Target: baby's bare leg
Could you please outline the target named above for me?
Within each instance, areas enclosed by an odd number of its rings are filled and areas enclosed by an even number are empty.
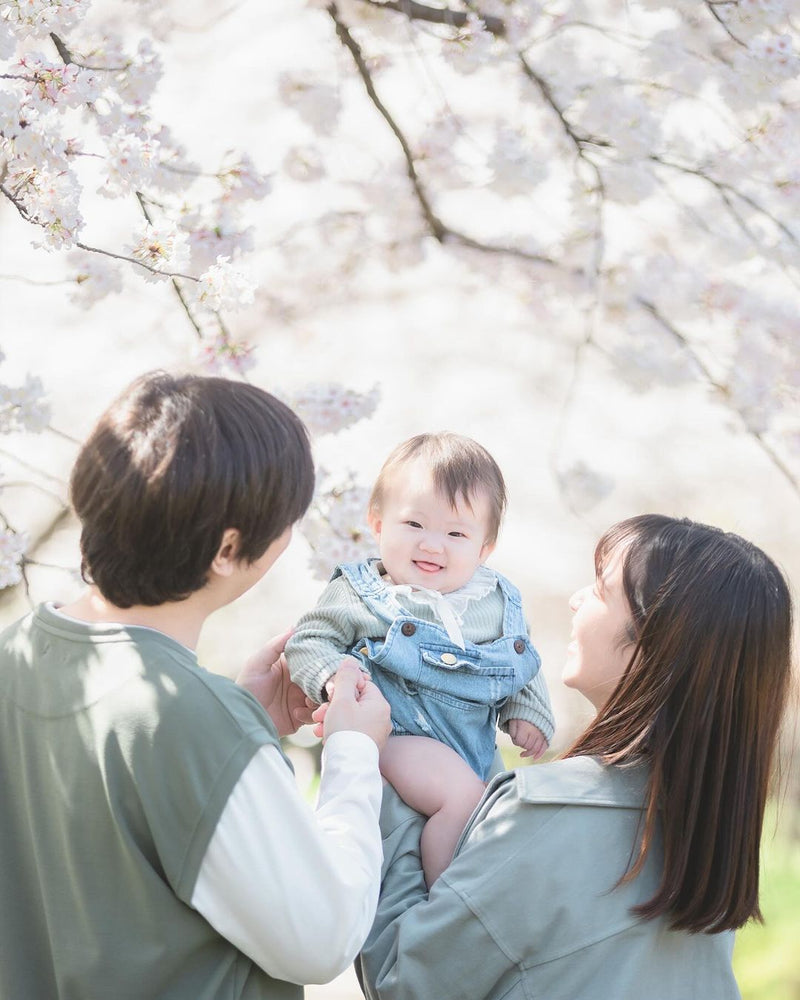
[[[422,864],[429,888],[452,859],[455,846],[467,820],[483,794],[485,785],[466,762],[450,747],[432,738],[413,736],[391,736],[380,755],[381,772],[407,804],[429,818],[422,833],[421,844]]]

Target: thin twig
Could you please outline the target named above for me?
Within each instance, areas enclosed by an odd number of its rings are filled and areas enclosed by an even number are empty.
[[[716,188],[721,195],[727,192],[742,201],[754,210],[768,219],[796,246],[800,246],[800,241],[788,226],[762,206],[755,199],[727,183],[719,180],[699,169],[685,166],[665,159],[657,155],[652,155],[648,158],[653,162],[673,170],[697,177]]]
[[[160,277],[167,277],[172,279],[181,278],[192,281],[199,281],[194,276],[176,272],[160,270],[136,258],[88,245],[75,239],[74,246],[87,252],[98,254],[136,265]],[[27,208],[23,203],[2,184],[0,184],[0,191],[14,206],[25,221],[43,228],[44,226]]]
[[[61,479],[41,469],[34,466],[22,459],[18,455],[0,447],[0,455],[13,460],[24,469],[56,484],[62,487],[66,487],[66,483]]]
[[[724,19],[720,16],[715,7],[722,4],[713,3],[708,0],[704,0],[704,5],[711,15],[720,25],[731,40],[742,47],[747,48],[746,43],[742,40],[733,32]]]
[[[181,278],[192,281],[199,281],[194,276],[178,272],[166,271],[160,270],[148,264],[133,257],[120,254],[108,250],[95,247],[85,244],[79,241],[75,241],[75,246],[85,251],[102,255],[118,260],[137,265],[143,268],[151,273],[160,277],[167,277],[172,279]]]
[[[49,287],[68,284],[72,284],[69,279],[46,280],[36,280],[23,275],[4,274],[0,274],[0,280],[7,281],[12,281],[38,287]]]
[[[199,339],[202,339],[202,330],[199,324],[190,308],[183,291],[177,281],[177,276],[171,276],[171,283],[174,291],[190,322],[197,334]],[[153,221],[149,212],[144,195],[140,191],[136,191],[136,197],[142,212],[147,222],[152,225]]]
[[[33,489],[57,501],[60,506],[67,507],[62,496],[42,485],[31,481],[13,481],[3,480],[3,489],[12,488]]]
[[[82,442],[74,437],[61,430],[50,425],[48,425],[46,429],[51,433],[60,438],[76,446],[80,446]]]
[[[749,427],[744,415],[731,403],[729,388],[716,379],[708,367],[698,355],[685,335],[680,332],[660,311],[653,303],[641,297],[637,297],[637,301],[682,348],[706,382],[726,400],[728,408],[737,413],[746,434],[754,440],[773,464],[784,476],[796,492],[800,492],[800,480],[778,454],[762,433]]]

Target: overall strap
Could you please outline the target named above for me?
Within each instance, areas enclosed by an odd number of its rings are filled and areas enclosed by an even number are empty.
[[[494,571],[500,588],[504,597],[504,604],[503,635],[523,635],[527,633],[527,627],[522,608],[522,599],[518,588],[499,572]]]
[[[331,580],[343,575],[363,602],[376,617],[390,624],[401,614],[407,614],[397,600],[388,591],[378,572],[379,559],[373,558],[361,562],[347,563],[338,565],[332,575]]]

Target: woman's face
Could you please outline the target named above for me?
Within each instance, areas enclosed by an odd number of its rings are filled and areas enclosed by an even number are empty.
[[[627,667],[633,648],[625,630],[631,619],[631,611],[623,589],[621,552],[615,552],[607,562],[602,577],[589,586],[577,591],[570,599],[570,607],[573,612],[573,628],[562,678],[565,685],[581,692],[598,710],[605,704]]]

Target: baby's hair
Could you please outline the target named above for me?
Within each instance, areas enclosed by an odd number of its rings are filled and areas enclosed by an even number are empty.
[[[396,447],[385,461],[375,482],[369,501],[369,511],[381,512],[388,486],[393,476],[412,460],[421,459],[429,466],[435,488],[445,496],[453,507],[461,500],[471,507],[471,501],[479,491],[485,490],[490,506],[486,543],[492,544],[496,541],[507,500],[505,483],[498,465],[486,449],[471,438],[449,432],[418,434]]]

